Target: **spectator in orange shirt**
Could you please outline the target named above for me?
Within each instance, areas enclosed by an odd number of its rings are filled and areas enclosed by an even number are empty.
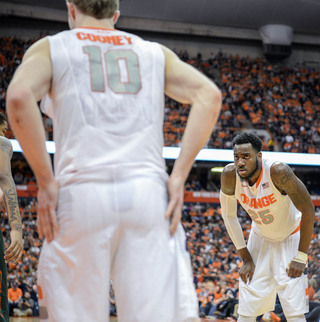
[[[18,289],[18,285],[16,281],[15,280],[12,284],[12,287],[8,289],[8,295],[9,311],[9,315],[12,316],[13,314],[13,310],[14,308],[18,308],[19,303],[22,297],[22,291],[19,287]]]

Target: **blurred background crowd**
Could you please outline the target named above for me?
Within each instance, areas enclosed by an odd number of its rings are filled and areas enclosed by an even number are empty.
[[[314,69],[303,66],[284,67],[283,65],[272,64],[262,58],[253,58],[227,55],[221,51],[207,59],[202,59],[201,53],[194,58],[190,57],[186,51],[180,51],[176,53],[185,61],[198,69],[218,84],[223,94],[223,104],[220,118],[207,144],[207,148],[218,148],[229,149],[235,133],[244,129],[259,129],[264,140],[264,150],[292,152],[320,153],[320,98],[318,94],[320,89],[320,72]],[[5,101],[6,89],[14,71],[20,63],[25,51],[36,39],[27,41],[15,38],[7,37],[0,39],[0,89],[0,110],[5,113]],[[181,141],[190,108],[189,105],[178,103],[166,97],[164,124],[165,146],[179,146]],[[43,116],[47,139],[52,141],[53,135],[52,122],[48,117]],[[13,138],[12,133],[8,132],[8,137]]]

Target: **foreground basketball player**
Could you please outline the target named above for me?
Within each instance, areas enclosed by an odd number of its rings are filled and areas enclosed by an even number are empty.
[[[271,162],[266,159],[262,159],[262,142],[259,137],[251,133],[241,133],[233,139],[234,163],[226,166],[222,174],[220,199],[223,219],[228,232],[243,261],[240,271],[239,317],[237,321],[246,322],[256,321],[256,317],[274,309],[277,293],[288,322],[298,322],[305,321],[304,313],[308,312],[308,299],[306,295],[307,278],[304,272],[307,262],[307,255],[312,235],[315,212],[313,205],[309,194],[304,185],[295,175],[288,165],[278,162]],[[247,247],[237,216],[237,199],[251,218],[253,223]]]
[[[184,184],[196,155],[208,139],[220,111],[221,95],[216,86],[198,71],[180,61],[174,53],[158,44],[145,41],[134,35],[113,29],[119,16],[118,0],[68,0],[67,5],[71,31],[66,31],[39,41],[28,50],[8,89],[7,104],[11,125],[37,178],[39,187],[38,202],[39,231],[46,238],[40,258],[40,304],[41,318],[53,321],[106,321],[109,315],[108,298],[110,276],[114,282],[119,321],[160,322],[180,321],[197,317],[197,301],[192,283],[190,264],[182,253],[184,245],[175,233],[180,221]],[[180,154],[168,181],[162,156],[163,136],[164,93],[181,102],[193,104],[183,140]],[[49,156],[46,151],[44,131],[37,102],[47,94],[43,109],[53,120],[56,146],[54,177]],[[186,310],[176,310],[181,306],[185,305]],[[167,193],[171,197],[167,205]]]
[[[14,265],[21,259],[23,247],[22,240],[22,226],[17,197],[15,184],[12,177],[11,168],[11,160],[13,153],[11,142],[4,136],[8,126],[5,115],[0,112],[0,185],[2,198],[4,202],[5,209],[8,216],[11,231],[10,233],[11,243],[8,249],[4,252],[4,243],[2,233],[0,235],[0,295],[1,299],[0,314],[0,321],[9,321],[8,294],[8,289],[7,270],[6,263],[12,262]]]

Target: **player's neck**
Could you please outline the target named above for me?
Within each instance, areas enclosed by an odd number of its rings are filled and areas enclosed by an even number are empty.
[[[257,167],[256,169],[247,180],[247,181],[249,185],[249,186],[253,186],[258,181],[261,174],[262,169],[261,162],[260,162]]]
[[[83,16],[81,20],[80,18],[78,22],[77,20],[77,28],[86,27],[96,28],[99,29],[99,28],[104,29],[114,29],[114,25],[112,19],[96,19],[92,17],[87,16]]]
[[[248,179],[247,181],[249,185],[249,186],[253,186],[258,180],[261,172],[261,169],[259,169],[253,176],[253,177]]]

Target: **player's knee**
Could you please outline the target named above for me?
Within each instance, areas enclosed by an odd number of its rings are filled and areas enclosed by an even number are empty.
[[[250,316],[239,315],[237,322],[254,322],[256,321],[256,317]]]
[[[302,315],[297,315],[289,317],[286,317],[287,321],[288,322],[305,322],[306,320],[304,314],[300,314]]]

